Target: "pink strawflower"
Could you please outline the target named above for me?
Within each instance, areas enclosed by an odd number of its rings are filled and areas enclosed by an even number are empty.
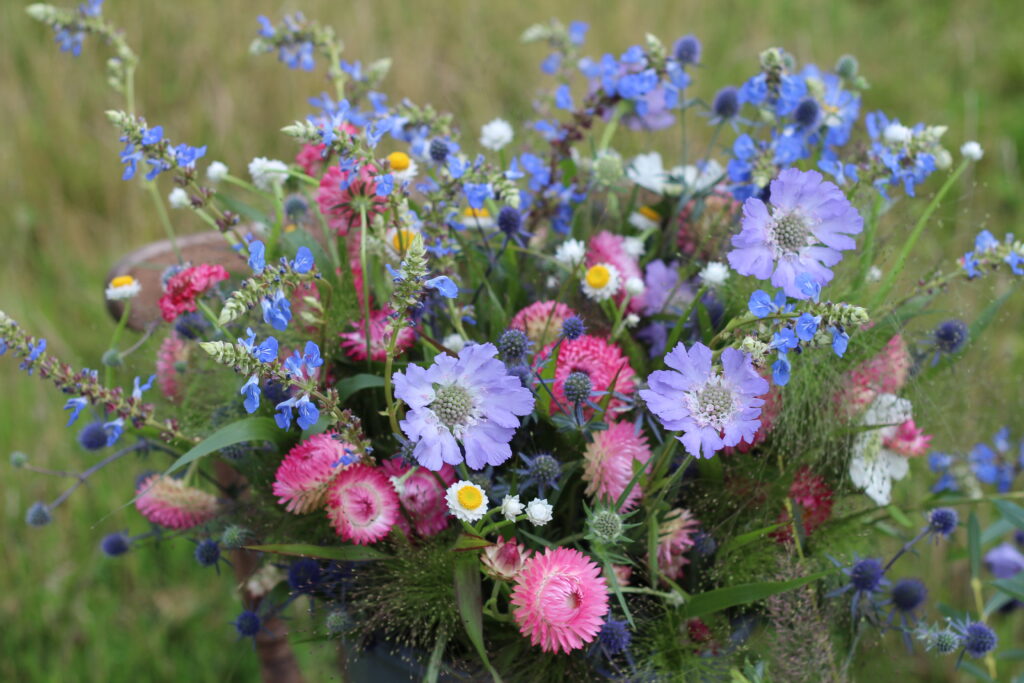
[[[510,581],[517,580],[532,552],[513,538],[507,541],[500,535],[496,544],[486,547],[481,556],[481,561],[487,574],[495,578]]]
[[[522,309],[512,318],[509,327],[523,331],[534,344],[536,348],[540,348],[555,341],[561,334],[563,322],[576,314],[572,309],[563,303],[551,301],[537,301]]]
[[[345,236],[351,227],[361,227],[360,207],[364,207],[368,222],[384,211],[387,205],[387,198],[377,196],[375,177],[379,171],[372,165],[363,165],[353,179],[351,171],[346,171],[335,165],[328,168],[321,180],[316,195],[316,200],[330,227],[340,235]]]
[[[910,457],[923,455],[928,452],[933,436],[925,434],[923,430],[916,426],[912,418],[900,424],[893,433],[883,439],[883,446],[902,455]]]
[[[369,328],[370,336],[370,350],[372,360],[382,362],[386,360],[386,352],[390,337],[387,330],[391,309],[386,308],[371,311]],[[365,361],[367,347],[364,327],[362,320],[351,322],[353,331],[340,334],[342,347],[348,357],[357,361]],[[416,332],[410,327],[401,327],[396,344],[396,355],[399,355],[415,342]]]
[[[180,315],[186,312],[194,312],[198,309],[194,300],[215,284],[230,277],[227,271],[222,265],[200,264],[185,269],[170,277],[165,286],[165,292],[158,301],[159,308],[165,321],[172,322]]]
[[[615,379],[614,392],[626,395],[630,394],[635,390],[634,373],[628,359],[617,345],[597,336],[584,335],[575,340],[565,340],[560,344],[554,381],[552,391],[557,400],[551,402],[552,413],[559,410],[558,402],[568,410],[570,405],[564,396],[564,380],[572,371],[583,371],[590,377],[593,391],[607,391]],[[625,406],[624,401],[613,397],[609,404],[609,410],[614,413],[622,410]],[[537,357],[541,359],[548,358],[554,344],[546,346]],[[596,397],[594,402],[599,402],[602,397]],[[593,411],[585,409],[585,414]]]
[[[557,653],[575,650],[594,640],[600,630],[608,610],[608,593],[606,581],[599,566],[579,551],[569,548],[548,548],[543,555],[537,554],[530,558],[519,575],[511,596],[511,603],[515,605],[514,616],[523,637],[529,637],[533,645],[539,645],[543,651]]]
[[[190,348],[187,343],[173,332],[162,341],[157,353],[156,364],[157,383],[160,389],[167,398],[175,403],[181,400],[183,388],[177,365],[187,361]]]
[[[627,565],[613,564],[612,568],[619,586],[624,587],[630,584],[633,568]]]
[[[587,482],[585,493],[599,501],[614,503],[626,489],[634,475],[634,463],[646,464],[650,458],[651,452],[646,437],[642,432],[638,434],[632,422],[624,421],[612,423],[607,430],[594,432],[593,441],[584,448],[582,480]],[[633,507],[642,493],[640,485],[636,483],[630,491],[619,511],[623,512]]]
[[[851,417],[861,412],[869,406],[879,394],[886,393],[896,394],[902,389],[908,378],[911,362],[909,351],[901,336],[897,334],[890,339],[886,346],[877,354],[852,370],[846,375],[844,389],[835,397],[839,407],[846,415]]]
[[[183,481],[160,474],[153,474],[142,481],[137,488],[135,505],[142,515],[152,522],[169,528],[181,530],[191,528],[210,520],[217,513],[218,505],[216,497],[204,491],[185,485]]]
[[[610,264],[616,268],[623,283],[632,278],[643,280],[643,273],[636,258],[629,254],[624,245],[626,237],[603,230],[592,237],[588,245],[586,263],[588,267],[600,264]],[[628,307],[630,311],[637,312],[643,308],[643,297],[633,297]],[[620,303],[626,294],[622,289],[615,297],[615,302]]]
[[[694,544],[694,536],[699,523],[688,510],[677,508],[668,513],[668,517],[663,521],[659,530],[658,561],[659,571],[668,578],[675,580],[681,579],[683,573],[683,566],[689,563],[688,559],[683,556]]]
[[[436,473],[418,466],[415,471],[401,479],[401,483],[395,483],[400,502],[414,523],[417,534],[424,537],[435,535],[447,527],[450,519],[445,498],[446,488],[456,481],[456,473],[451,465],[446,464]],[[409,471],[412,466],[406,463],[402,458],[396,457],[382,463],[382,470],[395,482]],[[404,515],[399,515],[397,523],[408,536],[410,532],[410,526]]]
[[[359,463],[342,470],[335,478],[329,489],[327,503],[327,514],[337,534],[344,540],[360,544],[369,544],[380,540],[388,534],[400,515],[399,499],[394,487],[387,475],[380,469]]]
[[[333,438],[333,433],[314,434],[295,446],[285,455],[276,472],[272,492],[287,511],[296,514],[304,514],[323,507],[330,484],[341,470],[358,459],[358,452],[355,446]]]

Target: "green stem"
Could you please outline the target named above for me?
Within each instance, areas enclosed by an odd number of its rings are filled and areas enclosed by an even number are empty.
[[[213,312],[205,302],[197,298],[195,302],[199,310],[222,336],[226,339],[230,339],[232,337],[219,322],[218,316]]]
[[[670,335],[668,342],[665,349],[670,352],[676,345],[682,333],[684,326],[689,319],[709,288],[706,284],[702,284],[684,313],[680,316]]]
[[[397,417],[397,409],[393,396],[392,373],[393,362],[395,353],[396,343],[400,331],[398,328],[399,321],[404,322],[404,311],[401,316],[393,320],[389,325],[391,329],[391,335],[389,339],[386,354],[384,374],[384,380],[385,398],[389,422],[393,433],[398,434],[400,433]]]
[[[146,181],[145,184],[156,206],[158,215],[161,223],[167,235],[179,264],[184,262],[183,256],[178,244],[175,232],[170,220],[169,215],[157,188],[156,183],[152,181]]]
[[[368,225],[366,207],[364,203],[360,202],[360,209],[361,228],[359,233],[360,245],[360,265],[362,274],[363,292],[363,325],[366,348],[366,360],[368,368],[371,367],[372,360],[371,353],[370,318],[370,293],[369,289],[370,279],[370,274],[367,268],[367,239]]]
[[[277,251],[283,229],[284,217],[284,209],[283,204],[282,189],[280,185],[274,184],[275,213],[275,221],[271,229],[271,233],[269,237],[267,253],[270,258],[276,258],[280,255]]]
[[[628,105],[625,101],[620,101],[616,106],[610,120],[602,133],[597,152],[598,157],[607,150],[616,131],[621,119],[625,112]]]
[[[116,348],[119,338],[126,326],[131,310],[131,299],[125,299],[124,306],[120,317],[112,335],[109,347],[109,352],[116,352]],[[104,385],[111,386],[112,382],[113,366],[105,364],[104,375]]]

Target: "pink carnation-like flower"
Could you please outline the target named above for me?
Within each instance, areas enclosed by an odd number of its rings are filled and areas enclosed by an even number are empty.
[[[372,360],[382,362],[386,360],[386,353],[390,336],[387,332],[388,321],[391,310],[387,308],[371,311],[369,328],[370,336],[370,350]],[[364,326],[361,320],[352,323],[353,331],[340,334],[342,347],[348,357],[357,361],[365,361],[367,349]],[[410,327],[401,327],[396,344],[396,355],[403,352],[415,342],[416,332]]]
[[[142,515],[152,522],[169,528],[181,530],[191,528],[207,521],[216,514],[218,506],[216,497],[202,490],[186,486],[183,481],[160,474],[154,474],[142,481],[137,488],[135,505]]]
[[[502,580],[513,581],[518,578],[532,552],[513,538],[507,541],[500,535],[496,544],[486,547],[481,556],[481,561],[488,575]]]
[[[575,650],[594,640],[600,630],[608,610],[608,593],[606,581],[598,565],[577,550],[569,548],[548,548],[543,555],[536,554],[528,561],[519,575],[511,597],[511,603],[515,606],[514,617],[524,637],[529,637],[533,645],[539,645],[543,651],[557,653]]]
[[[911,419],[904,422],[897,427],[893,433],[883,439],[884,447],[908,457],[924,455],[929,449],[932,436],[925,434],[923,430],[916,426],[915,421]]]
[[[662,522],[659,532],[658,561],[659,571],[668,578],[676,580],[681,578],[683,574],[683,566],[689,563],[688,559],[683,556],[694,544],[694,535],[699,523],[688,510],[677,508],[669,512],[667,519]]]
[[[323,506],[331,482],[343,468],[359,459],[356,447],[333,438],[331,433],[315,434],[293,447],[284,457],[276,472],[272,492],[278,499],[279,504],[285,505],[287,511],[296,514],[305,514]]]
[[[651,453],[646,437],[643,433],[637,434],[633,424],[629,422],[617,422],[611,424],[607,430],[595,432],[593,441],[585,447],[582,478],[587,484],[585,494],[605,502],[614,503],[626,489],[634,475],[634,461],[645,465],[650,458]],[[631,509],[642,493],[641,488],[638,484],[633,486],[619,511],[621,512]]]
[[[567,318],[577,315],[572,309],[563,303],[551,301],[537,301],[519,311],[512,319],[510,323],[510,328],[522,330],[535,345],[535,348],[540,348],[553,342],[560,336],[563,323]]]
[[[631,278],[638,278],[643,280],[643,274],[636,259],[627,252],[624,245],[626,237],[603,230],[592,237],[588,246],[586,261],[588,267],[599,264],[610,264],[618,270],[622,283],[627,282]],[[630,302],[628,309],[633,312],[639,312],[643,307],[643,297],[633,297]],[[615,301],[620,304],[625,294],[624,290],[615,295]]]
[[[615,379],[614,391],[628,396],[635,390],[634,373],[628,359],[617,345],[597,336],[584,335],[575,340],[565,340],[560,344],[552,392],[557,399],[551,403],[552,413],[559,410],[558,403],[568,407],[564,392],[564,383],[570,372],[583,371],[590,377],[593,391],[607,391]],[[625,407],[624,401],[613,397],[609,404],[609,410],[614,413]],[[544,348],[538,356],[539,359],[547,358],[551,352],[553,344]]]
[[[316,194],[316,200],[321,212],[327,219],[329,226],[342,236],[346,235],[351,227],[361,227],[361,217],[360,206],[365,207],[367,222],[386,209],[387,198],[377,196],[374,177],[378,172],[373,165],[363,165],[353,179],[351,171],[346,171],[337,166],[331,166],[323,176]]]
[[[400,501],[415,525],[416,532],[423,537],[431,536],[445,529],[449,522],[448,508],[445,499],[446,489],[456,481],[456,474],[452,465],[444,464],[437,473],[420,467],[403,479],[401,484],[396,484]],[[393,481],[407,473],[412,467],[401,458],[393,458],[382,463],[382,469]],[[397,523],[408,536],[410,532],[409,524],[403,515],[398,515]]]
[[[835,400],[844,414],[851,417],[861,412],[869,406],[880,393],[897,394],[906,383],[911,365],[911,360],[908,348],[900,335],[894,335],[879,353],[852,370],[846,376],[844,389],[837,395]]]
[[[335,478],[329,489],[327,507],[328,517],[339,536],[344,540],[360,544],[368,544],[382,539],[388,534],[400,515],[399,498],[391,481],[382,470],[363,464],[356,464],[340,472]]]
[[[833,505],[833,493],[822,476],[815,474],[808,466],[802,466],[797,470],[789,491],[789,498],[800,507],[798,517],[802,522],[805,535],[809,536],[813,530],[825,523],[830,517]],[[785,524],[772,532],[771,536],[781,543],[789,542],[792,538],[792,526],[789,522],[789,514],[785,510],[781,513],[778,521]]]
[[[221,265],[201,264],[186,268],[170,277],[165,285],[165,292],[158,301],[162,316],[166,322],[172,322],[181,314],[187,312],[194,312],[198,309],[194,300],[215,284],[229,278],[227,270]]]
[[[180,374],[177,368],[178,363],[183,363],[187,361],[189,353],[189,347],[187,343],[173,332],[163,340],[157,352],[156,365],[157,383],[164,395],[173,402],[181,401],[183,388],[180,379]]]

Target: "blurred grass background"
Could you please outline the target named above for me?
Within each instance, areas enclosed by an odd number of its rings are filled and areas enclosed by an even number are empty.
[[[291,73],[272,56],[253,58],[247,52],[260,12],[274,18],[297,9],[335,26],[346,42],[345,59],[369,61],[391,55],[395,62],[385,88],[393,101],[406,97],[452,111],[463,127],[465,144],[474,149],[478,127],[496,116],[521,121],[537,88],[546,85],[537,67],[544,49],[517,43],[524,27],[551,17],[590,22],[587,53],[621,52],[651,30],[668,43],[689,32],[703,40],[703,65],[689,94],[709,99],[722,84],[739,84],[757,68],[757,52],[774,44],[788,48],[800,60],[830,67],[842,53],[854,53],[871,83],[863,111],[880,108],[904,121],[948,124],[947,145],[954,153],[964,139],[981,140],[987,155],[941,210],[913,262],[918,273],[945,264],[968,249],[980,228],[1021,233],[1022,182],[1019,157],[1024,141],[1024,65],[1016,29],[1024,23],[1024,3],[885,0],[822,3],[815,0],[623,3],[576,0],[524,0],[514,3],[420,0],[366,2],[242,0],[167,3],[108,1],[103,12],[126,31],[142,62],[137,74],[139,111],[174,140],[210,146],[205,160],[222,159],[240,176],[253,155],[290,159],[296,148],[277,130],[308,112],[307,97],[327,88],[320,74]],[[133,510],[112,511],[128,500],[139,467],[120,466],[93,479],[56,512],[55,524],[29,529],[23,519],[28,504],[54,498],[65,483],[1,465],[5,552],[0,561],[0,680],[255,680],[256,666],[248,644],[235,645],[229,622],[240,609],[228,571],[219,577],[194,565],[191,543],[179,542],[109,561],[97,549],[102,535],[118,529],[144,530]],[[27,19],[21,1],[0,2],[0,236],[0,308],[49,341],[51,350],[77,366],[97,366],[113,326],[103,308],[104,274],[120,255],[163,235],[138,184],[120,181],[119,144],[102,111],[121,105],[102,77],[107,49],[90,38],[79,60],[58,52],[50,30]],[[1020,436],[1023,295],[1007,305],[991,333],[942,382],[915,391],[921,420],[943,450],[963,449],[1008,422]],[[37,466],[81,470],[92,462],[64,427],[63,398],[7,358],[0,362],[0,456],[22,449]],[[1008,287],[1005,279],[991,278],[949,292],[941,308],[969,321],[985,302]],[[943,681],[950,664],[897,655],[882,671]],[[620,136],[615,143],[626,154],[655,148],[671,159],[678,151],[675,130],[647,138]],[[931,548],[903,568],[925,574],[935,592],[950,575]],[[308,644],[297,648],[311,678],[332,676],[330,649]],[[897,206],[887,221],[896,240],[924,205]],[[202,230],[199,220],[184,212],[172,213],[179,234]],[[918,462],[914,484],[918,498],[932,479]],[[932,595],[967,606],[965,591]],[[149,372],[146,357],[124,375]],[[942,182],[934,178],[920,191],[927,196]],[[293,627],[304,629],[304,616],[297,612]]]

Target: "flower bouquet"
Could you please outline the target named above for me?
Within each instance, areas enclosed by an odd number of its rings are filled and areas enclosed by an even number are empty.
[[[296,13],[277,24],[261,16],[252,49],[305,72],[324,68],[329,91],[308,100],[313,113],[281,129],[297,146],[293,162],[257,156],[238,174],[137,112],[134,91],[138,56],[93,0],[73,9],[31,4],[28,15],[52,27],[61,51],[110,48],[106,78],[122,104],[106,113],[122,146],[123,178],[148,190],[168,239],[127,256],[114,267],[105,292],[114,321],[109,349],[92,369],[72,367],[48,352],[46,342],[0,311],[0,350],[61,391],[80,446],[97,457],[69,490],[26,511],[29,525],[45,526],[79,484],[110,465],[140,468],[136,487],[110,506],[131,503],[140,514],[137,531],[109,531],[100,546],[112,558],[165,542],[191,547],[200,572],[231,566],[243,603],[231,622],[239,638],[253,639],[266,680],[300,680],[284,620],[296,602],[311,604],[316,638],[340,647],[346,667],[375,652],[399,653],[423,679],[846,681],[860,665],[868,639],[931,652],[980,680],[1009,680],[1013,658],[998,659],[994,617],[1024,597],[1024,558],[1008,537],[1024,532],[1024,513],[1012,488],[1024,462],[1005,431],[964,457],[940,452],[917,423],[907,387],[948,370],[992,321],[1006,297],[994,300],[969,323],[951,319],[924,336],[909,330],[945,290],[978,278],[1024,275],[1024,244],[983,231],[962,258],[909,283],[904,272],[936,209],[983,149],[967,141],[957,161],[943,145],[945,126],[905,125],[877,110],[861,114],[868,84],[852,56],[825,71],[775,47],[762,52],[752,77],[705,100],[696,95],[702,44],[690,35],[667,45],[651,34],[619,55],[587,56],[584,23],[532,25],[522,40],[548,49],[541,68],[550,80],[526,123],[494,120],[469,137],[447,113],[381,92],[391,61],[347,62],[332,28]],[[923,581],[903,573],[902,556],[925,548],[925,539],[966,547],[972,603],[935,606]],[[622,131],[639,131],[656,151],[624,159],[613,143]],[[206,234],[180,236],[174,224],[187,211],[210,226]],[[930,493],[901,490],[912,474],[935,480]],[[897,200],[918,217],[909,227],[890,219]],[[682,152],[656,134],[672,125],[682,128]],[[991,501],[992,525],[983,530],[976,509]],[[885,531],[899,541],[884,555],[877,540]],[[45,474],[24,455],[12,464]],[[155,347],[155,363],[137,352]]]

